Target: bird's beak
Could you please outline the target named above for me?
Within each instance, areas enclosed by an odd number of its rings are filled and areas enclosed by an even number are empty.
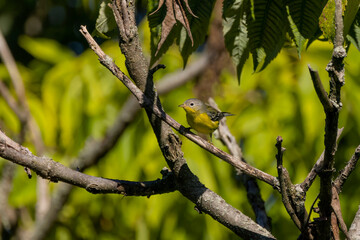
[[[184,106],[184,104],[181,104],[177,106],[183,108]]]

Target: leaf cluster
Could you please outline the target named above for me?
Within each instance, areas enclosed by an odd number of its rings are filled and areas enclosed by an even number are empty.
[[[291,45],[296,46],[298,55],[314,41],[322,37],[332,42],[334,35],[334,1],[320,0],[296,0],[292,1],[286,0],[259,0],[255,1],[247,0],[224,0],[222,8],[223,20],[223,31],[226,47],[236,67],[239,82],[245,61],[251,56],[253,61],[253,71],[262,71],[278,55],[282,48]],[[175,42],[178,46],[185,65],[190,55],[200,47],[206,39],[207,31],[214,7],[215,1],[211,0],[188,0],[184,1],[176,0],[148,0],[148,18],[151,34],[151,65],[155,63],[169,48]],[[347,1],[343,0],[344,34],[348,38],[348,43],[352,43],[359,49],[359,1]],[[105,32],[114,29],[114,21],[111,14],[107,14],[109,10],[104,1],[101,6],[99,16],[95,30],[101,35]]]

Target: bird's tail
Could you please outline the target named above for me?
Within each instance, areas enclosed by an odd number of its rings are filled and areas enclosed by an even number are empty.
[[[222,117],[233,116],[236,114],[232,114],[227,112],[221,112],[222,116]]]

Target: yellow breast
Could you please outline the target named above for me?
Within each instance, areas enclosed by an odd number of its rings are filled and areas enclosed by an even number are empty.
[[[219,125],[219,121],[212,121],[208,115],[204,112],[205,113],[200,113],[192,111],[185,111],[187,112],[186,114],[187,120],[190,126],[198,132],[201,133],[206,134],[210,134],[217,129]]]

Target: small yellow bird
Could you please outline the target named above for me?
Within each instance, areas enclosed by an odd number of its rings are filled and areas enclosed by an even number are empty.
[[[219,126],[219,122],[223,117],[235,115],[227,112],[221,112],[210,106],[204,103],[200,99],[192,98],[187,100],[182,104],[177,107],[183,107],[184,111],[185,109],[187,121],[190,126],[198,132],[204,134],[209,134],[211,139],[213,133]]]

